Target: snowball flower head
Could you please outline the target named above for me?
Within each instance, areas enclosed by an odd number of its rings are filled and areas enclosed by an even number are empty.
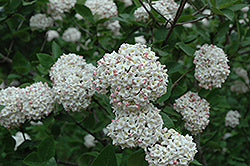
[[[96,138],[89,134],[85,136],[84,139],[84,145],[88,148],[95,147],[96,146],[95,142],[96,143],[95,139]]]
[[[31,140],[30,136],[26,133],[25,132],[23,137],[22,131],[21,133],[20,131],[18,132],[13,136],[12,136],[15,140],[16,142],[14,150],[16,151],[19,146],[25,141],[24,138],[25,135],[25,139],[27,140]]]
[[[119,33],[121,27],[118,20],[114,20],[116,21],[109,21],[105,24],[107,24],[107,29],[111,30],[112,33],[117,36],[121,35],[120,31]]]
[[[244,69],[240,67],[235,68],[233,69],[235,72],[237,76],[238,74],[238,76],[243,78],[244,79],[246,84],[249,84],[249,80],[247,71]]]
[[[64,40],[68,42],[76,42],[80,40],[81,36],[81,32],[77,29],[73,27],[71,27],[66,30],[64,32],[62,37],[63,39]]]
[[[145,148],[149,146],[152,146],[157,140],[158,142],[159,135],[161,131],[163,123],[163,121],[159,113],[158,114],[159,110],[151,104],[150,104],[142,108],[136,112],[123,112],[117,115],[116,119],[112,120],[112,123],[107,126],[108,132],[108,136],[112,138],[113,142],[113,145],[119,145],[123,148],[127,147],[130,148],[139,146],[143,148]]]
[[[86,0],[85,4],[91,11],[93,15],[98,15],[100,19],[114,17],[115,15],[116,17],[118,13],[116,4],[112,1],[114,0]]]
[[[183,120],[187,123],[185,123],[185,128],[194,134],[196,134],[203,131],[208,124],[209,122],[209,108],[210,110],[209,104],[205,99],[201,99],[198,95],[197,93],[194,93],[190,91],[184,95],[179,98],[180,99],[175,100],[175,103],[173,108],[183,116]]]
[[[51,17],[46,17],[46,15],[44,14],[39,14],[41,13],[37,14],[31,17],[30,20],[30,26],[32,31],[38,29],[46,30],[45,29],[52,26],[53,25],[53,21]]]
[[[92,85],[93,77],[92,73],[94,72],[95,68],[92,64],[87,64],[83,58],[84,57],[71,53],[69,54],[63,54],[51,68],[50,75],[51,79],[53,82],[53,90],[56,95],[55,97],[58,102],[63,105],[63,106],[66,111],[70,110],[75,111],[81,111],[82,109],[87,107],[90,103],[91,98],[95,92]]]
[[[204,44],[200,49],[196,51],[194,55],[195,57],[193,62],[195,65],[195,75],[194,73],[195,79],[199,81],[199,86],[200,86],[206,89],[212,89],[212,87],[221,88],[221,84],[225,82],[226,79],[230,72],[229,68],[230,68],[227,63],[230,60],[228,60],[226,55],[222,49],[214,45],[212,45]]]
[[[164,128],[161,135],[160,136],[160,140],[153,146],[147,148],[145,160],[149,163],[149,166],[161,166],[174,165],[172,166],[179,165],[187,165],[192,161],[194,157],[197,152],[196,148],[196,144],[192,141],[193,139],[192,137],[188,135],[184,136],[180,134],[173,129],[169,129]]]
[[[149,19],[149,15],[148,13],[142,5],[141,7],[140,7],[135,10],[133,15],[134,15],[136,21],[145,22],[147,22]],[[148,3],[144,2],[143,3],[144,5],[149,12],[151,9],[150,5]]]
[[[129,6],[133,4],[132,0],[120,0],[125,3],[125,7]]]
[[[24,97],[25,93],[24,93],[23,89],[18,88],[14,87],[9,87],[0,91],[0,105],[6,106],[0,111],[0,125],[5,127],[8,128],[12,128],[20,126],[21,124],[25,122],[26,118],[26,112],[23,111],[23,107]]]
[[[26,87],[24,90],[26,94],[25,96],[25,100],[23,103],[23,111],[28,112],[27,119],[31,120],[31,119],[35,120],[39,120],[43,117],[46,116],[53,111],[55,102],[54,94],[50,87],[47,84],[47,83],[38,82]]]
[[[102,59],[97,62],[98,66],[96,71],[94,72],[95,78],[94,84],[98,93],[106,93],[109,86],[111,94],[110,97],[111,103],[113,103],[113,107],[118,107],[123,108],[117,110],[135,110],[148,104],[149,104],[149,101],[155,101],[159,97],[165,93],[166,93],[167,89],[168,78],[167,71],[161,63],[157,61],[158,57],[155,56],[155,52],[151,51],[151,48],[147,48],[147,46],[138,43],[134,45],[126,44],[122,44],[117,53],[113,52],[109,54],[105,54]]]
[[[52,41],[54,39],[59,37],[59,33],[55,30],[49,30],[49,32],[48,30],[46,34],[47,36],[47,41]]]
[[[233,92],[239,93],[240,94],[248,92],[249,90],[248,86],[246,86],[246,84],[244,82],[237,80],[233,82],[233,85],[231,85],[230,90]]]
[[[233,111],[234,110],[229,110],[231,111],[227,112],[225,119],[225,126],[229,126],[233,128],[235,128],[239,123],[239,119],[241,116],[237,110]]]
[[[58,13],[62,13],[67,12],[72,8],[74,7],[76,2],[78,1],[76,0],[49,0],[50,3],[48,4],[52,10],[54,10]]]
[[[146,44],[146,41],[143,35],[135,37],[135,42],[137,43]]]

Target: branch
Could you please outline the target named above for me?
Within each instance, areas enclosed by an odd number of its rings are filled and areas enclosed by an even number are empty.
[[[201,15],[201,13],[208,5],[206,3],[206,5],[202,7],[202,8],[198,10],[194,13],[192,15],[194,16],[200,13]]]
[[[177,11],[175,18],[171,27],[166,37],[161,46],[162,47],[166,45],[167,41],[169,38],[173,30],[173,28],[174,28],[176,23],[182,12],[186,2],[188,1],[186,0],[182,0],[180,6]]]
[[[57,162],[57,164],[62,164],[72,166],[78,166],[78,164],[76,163],[71,162],[67,161],[62,161],[58,159]]]
[[[194,20],[184,22],[180,23],[176,23],[176,27],[177,26],[189,23],[194,23],[209,17],[213,15],[206,15],[208,16],[201,17]]]
[[[5,61],[11,64],[12,62],[13,61],[9,58],[5,56],[1,53],[0,54],[0,58],[4,59],[2,60]]]
[[[182,78],[190,72],[195,69],[194,67],[190,69],[179,78],[177,79],[179,80],[175,81],[171,88],[171,93],[175,87]]]
[[[203,166],[207,166],[208,165],[204,156],[203,153],[202,149],[200,145],[200,133],[194,137],[195,139],[194,140],[197,146],[199,157],[201,161]]]
[[[139,1],[149,15],[158,26],[161,26],[159,24],[154,17],[150,12],[149,10],[148,12],[148,10],[141,0],[139,0]]]

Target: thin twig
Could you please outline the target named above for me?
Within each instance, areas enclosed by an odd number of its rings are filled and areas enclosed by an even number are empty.
[[[203,153],[202,149],[200,145],[200,133],[196,135],[194,140],[197,146],[198,151],[200,160],[201,160],[203,166],[207,166],[208,165],[204,156]]]
[[[203,17],[202,17],[192,20],[180,23],[176,23],[175,25],[177,26],[189,23],[194,23],[209,17],[213,15],[208,15]]]
[[[1,53],[0,54],[0,58],[4,59],[2,60],[5,61],[11,64],[12,62],[13,61],[9,58],[5,56]]]
[[[171,88],[171,91],[173,91],[173,90],[180,80],[186,75],[190,72],[195,69],[194,67],[190,69],[179,78],[177,79],[179,80],[175,81]]]
[[[203,13],[201,13],[208,5],[206,3],[206,5],[202,7],[202,8],[198,10],[194,13],[192,15],[194,16],[200,13],[201,14]]]
[[[99,107],[103,110],[109,115],[111,114],[100,104],[98,100],[93,97],[92,96],[92,100],[99,105]]]
[[[246,51],[239,52],[240,55],[248,53],[250,53],[250,49],[248,50],[244,50]]]
[[[143,7],[149,15],[153,20],[153,22],[155,22],[159,27],[160,25],[159,24],[154,17],[146,7],[142,1],[140,0],[139,1]]]
[[[174,28],[176,23],[182,12],[186,2],[188,1],[186,0],[182,0],[180,6],[177,11],[175,18],[171,27],[166,37],[161,46],[162,47],[166,45],[167,41],[169,38],[173,30],[173,28]]]
[[[152,9],[156,12],[167,21],[170,21],[168,19],[157,10],[149,3],[148,3]]]
[[[78,166],[78,164],[76,163],[71,162],[67,161],[65,161],[57,160],[57,164],[62,164],[72,166]]]

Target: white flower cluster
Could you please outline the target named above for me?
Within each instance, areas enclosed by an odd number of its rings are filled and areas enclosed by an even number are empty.
[[[64,32],[62,36],[62,39],[68,42],[76,42],[80,40],[81,36],[81,32],[77,29],[73,27],[71,27],[66,30]]]
[[[224,83],[226,79],[230,72],[229,68],[230,68],[227,63],[230,60],[228,60],[226,55],[222,49],[214,45],[212,45],[204,44],[200,49],[196,51],[194,55],[195,57],[193,62],[195,65],[195,75],[194,73],[195,79],[199,81],[199,86],[200,86],[206,89],[212,89],[212,87],[220,88],[222,83]]]
[[[84,57],[74,54],[63,54],[51,68],[50,75],[51,79],[53,82],[53,87],[52,89],[56,95],[55,97],[59,104],[62,104],[65,110],[80,111],[88,106],[90,103],[91,98],[95,92],[95,91],[92,85],[93,79],[93,74],[95,67],[91,64],[87,64],[83,58]]]
[[[30,20],[30,27],[32,31],[35,30],[40,29],[45,30],[47,28],[52,26],[53,25],[53,21],[51,17],[46,17],[46,15],[44,14],[39,14],[41,13],[37,14],[31,17]]]
[[[125,7],[129,6],[133,4],[132,0],[120,0],[125,3]]]
[[[127,147],[130,148],[134,147],[139,146],[145,149],[146,147],[151,146],[159,139],[159,135],[161,132],[163,124],[163,121],[159,113],[157,113],[161,110],[159,110],[151,104],[150,104],[135,112],[123,112],[119,114],[116,118],[117,119],[112,120],[112,123],[107,126],[108,132],[108,136],[112,138],[114,146],[115,145],[119,145],[123,148]]]
[[[118,20],[114,20],[116,21],[109,21],[105,23],[107,25],[107,29],[111,30],[112,33],[117,36],[121,35],[120,31],[119,33],[121,27]]]
[[[164,16],[167,20],[172,21],[173,21],[178,8],[178,4],[172,0],[160,0],[158,1],[152,1],[152,7],[155,9]],[[135,10],[134,15],[136,21],[145,22],[147,22],[149,19],[149,15],[148,13],[143,6],[142,6]],[[150,13],[151,9],[151,8],[149,4],[144,2],[145,3],[143,3],[146,8]]]
[[[244,79],[246,84],[248,85],[249,84],[249,80],[247,71],[244,69],[240,67],[235,68],[233,69],[235,72],[237,76],[238,74],[238,76],[243,78]]]
[[[134,15],[136,21],[145,22],[147,22],[149,19],[149,15],[148,13],[142,5],[141,7],[140,7],[135,10],[133,15]],[[151,8],[149,4],[145,2],[143,2],[144,5],[148,11],[151,11]]]
[[[91,136],[93,135],[87,134],[88,135],[84,136],[84,145],[88,148],[95,147],[96,146],[96,142],[95,137]]]
[[[25,132],[23,137],[22,131],[21,133],[20,131],[18,132],[13,136],[12,136],[15,140],[16,142],[14,150],[16,151],[19,146],[25,141],[24,138],[25,135],[25,139],[27,140],[31,140],[30,136],[26,133]]]
[[[48,30],[46,34],[47,36],[47,41],[52,41],[54,39],[59,37],[59,33],[55,30],[49,30],[49,32]]]
[[[166,129],[166,128],[162,130],[162,135],[161,133],[160,140],[153,146],[148,148],[148,150],[146,153],[146,160],[149,164],[149,166],[165,166],[172,165],[170,166],[183,165],[187,165],[192,161],[194,157],[197,152],[196,148],[196,144],[192,141],[192,137],[188,135],[184,136],[172,129]]]
[[[248,86],[242,81],[237,80],[233,82],[233,85],[231,85],[230,89],[232,92],[236,92],[240,94],[248,92],[249,90]]]
[[[168,20],[172,22],[173,20],[174,22],[174,18],[176,14],[178,8],[178,4],[172,0],[158,0],[160,1],[155,1],[151,2],[154,4],[152,6],[158,11]]]
[[[40,119],[44,116],[49,114],[49,113],[53,111],[54,105],[54,96],[51,90],[45,82],[44,84],[40,82],[39,83],[35,83],[22,89],[20,88],[10,87],[6,89],[0,91],[0,105],[6,106],[1,110],[0,115],[0,125],[5,127],[7,128],[11,128],[19,126],[23,123],[28,119],[29,120],[33,119],[34,120]]]
[[[57,13],[61,13],[61,14],[65,12],[67,12],[72,8],[74,7],[77,1],[78,0],[49,0],[49,7]]]
[[[135,37],[135,42],[137,43],[146,44],[146,41],[143,35]]]
[[[110,97],[111,102],[115,108],[119,107],[118,111],[119,110],[123,110],[127,111],[136,110],[150,103],[148,101],[155,101],[159,97],[165,93],[166,93],[168,80],[167,69],[164,69],[165,65],[161,65],[151,48],[147,48],[147,46],[138,43],[134,45],[126,44],[122,44],[118,51],[118,53],[114,52],[110,54],[105,54],[102,59],[97,62],[97,70],[93,73],[96,77],[94,84],[96,85],[96,89],[98,93],[106,93],[109,86],[111,94]]]
[[[208,124],[209,122],[209,108],[210,110],[209,104],[205,99],[201,99],[198,95],[197,93],[194,93],[190,91],[175,101],[174,107],[173,108],[183,116],[183,120],[186,121],[185,126],[185,128],[194,134],[196,134],[203,131]]]
[[[100,19],[114,17],[112,16],[117,16],[118,13],[116,4],[112,1],[114,0],[86,0],[85,4],[91,11],[93,15],[97,14],[98,15]]]
[[[231,110],[228,112],[227,113],[225,119],[225,126],[229,126],[233,128],[235,128],[239,123],[239,118],[241,117],[240,113],[236,110],[235,111]]]

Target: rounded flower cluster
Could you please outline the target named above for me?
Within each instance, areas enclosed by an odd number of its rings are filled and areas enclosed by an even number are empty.
[[[116,21],[109,21],[105,24],[107,24],[107,29],[111,30],[112,33],[117,36],[121,35],[120,31],[119,33],[121,27],[118,20],[114,20]]]
[[[172,0],[158,0],[160,1],[155,1],[151,2],[154,4],[152,6],[164,16],[167,20],[172,21],[173,21],[176,14],[178,8],[178,4]]]
[[[88,148],[95,147],[96,146],[96,142],[95,137],[91,136],[93,135],[87,134],[84,138],[84,145]]]
[[[234,110],[236,111],[230,110],[231,111],[227,112],[225,119],[225,126],[229,126],[233,128],[235,128],[239,123],[239,119],[241,116],[238,111]]]
[[[55,30],[50,30],[46,33],[47,37],[47,41],[52,41],[54,38],[58,38],[59,37],[59,33]]]
[[[132,0],[120,0],[125,3],[125,7],[129,6],[133,4]]]
[[[201,99],[198,95],[197,93],[194,93],[190,91],[175,101],[174,107],[173,108],[183,116],[183,120],[185,120],[186,121],[185,126],[185,128],[194,134],[196,134],[203,131],[208,124],[209,122],[209,108],[210,110],[209,104],[205,99]]]
[[[23,110],[24,95],[25,94],[23,90],[23,89],[18,88],[14,87],[9,87],[0,91],[0,105],[6,106],[0,111],[0,125],[5,127],[7,128],[11,128],[16,127],[21,125],[21,123],[24,123],[26,119],[26,114]]]
[[[24,90],[25,94],[26,92],[25,99],[25,100],[23,104],[23,111],[28,113],[27,118],[27,119],[32,120],[30,119],[36,120],[40,120],[43,116],[47,115],[46,116],[51,112],[53,111],[55,100],[54,96],[55,96],[51,89],[47,84],[45,81],[44,85],[42,82],[38,82],[26,87]]]
[[[245,69],[238,67],[236,68],[234,68],[234,70],[237,76],[238,75],[240,77],[242,77],[244,79],[246,84],[248,85],[249,84],[249,80],[247,71]]]
[[[192,141],[193,139],[192,137],[188,135],[184,136],[172,129],[166,129],[166,128],[162,130],[162,134],[160,136],[160,140],[153,146],[148,148],[145,158],[147,162],[148,160],[149,166],[161,166],[174,165],[172,166],[181,165],[187,165],[192,161],[194,157],[197,152],[196,148],[196,144]]]
[[[85,4],[91,11],[93,15],[97,14],[98,15],[100,19],[114,17],[112,16],[117,16],[118,13],[116,4],[112,1],[114,0],[86,0]]]
[[[141,36],[139,36],[135,37],[135,42],[137,43],[146,44],[146,40],[142,34]]]
[[[149,15],[148,13],[142,5],[141,7],[140,7],[135,10],[133,15],[134,15],[136,21],[145,22],[147,22],[149,19]],[[151,9],[150,5],[148,3],[144,2],[143,3],[144,5],[149,12]]]
[[[112,122],[112,123],[107,126],[108,132],[108,136],[112,138],[114,146],[115,145],[119,145],[123,148],[127,147],[130,148],[138,146],[145,148],[149,146],[152,146],[159,139],[159,135],[161,132],[163,124],[163,121],[159,113],[158,114],[159,110],[151,104],[150,104],[139,110],[135,112],[123,112],[119,114],[118,115]]]
[[[196,51],[194,55],[195,57],[193,62],[195,65],[195,75],[194,73],[195,78],[199,81],[199,86],[200,86],[206,89],[210,89],[210,91],[212,87],[220,88],[222,83],[224,83],[226,79],[230,72],[229,68],[230,68],[227,63],[230,60],[228,60],[226,55],[222,49],[217,47],[217,46],[205,44],[199,49],[201,50]]]
[[[31,17],[30,20],[30,27],[32,31],[38,29],[46,30],[45,29],[52,26],[53,25],[53,21],[51,17],[46,17],[46,15],[44,14],[39,14],[41,13],[37,14]]]
[[[77,1],[78,0],[49,0],[50,3],[48,4],[52,10],[54,10],[58,13],[62,13],[67,12],[72,8],[74,7]]]
[[[70,110],[75,111],[81,111],[82,109],[87,107],[90,103],[91,98],[95,92],[95,91],[92,85],[93,79],[93,74],[95,67],[91,64],[87,64],[83,58],[84,57],[74,54],[63,54],[51,68],[50,75],[51,79],[53,82],[53,90],[56,95],[55,97],[59,104],[62,104],[66,111]]]
[[[246,86],[246,84],[244,82],[237,80],[235,81],[234,81],[230,88],[232,92],[236,92],[240,94],[248,92],[249,90],[248,86]]]
[[[81,36],[81,32],[77,29],[73,27],[71,27],[66,30],[64,32],[62,36],[63,40],[64,40],[68,42],[76,42],[80,40]]]
[[[118,110],[136,110],[150,103],[148,101],[155,101],[159,97],[165,93],[166,93],[168,80],[167,69],[164,69],[165,65],[161,65],[160,61],[157,61],[158,57],[155,56],[155,52],[151,51],[151,48],[147,48],[147,46],[138,43],[134,45],[126,44],[122,44],[118,51],[118,53],[114,52],[110,54],[105,54],[102,59],[97,62],[97,69],[94,73],[96,80],[93,82],[95,85],[98,93],[106,93],[109,86],[111,94],[110,97],[111,103],[113,103],[113,107],[117,107],[122,108]]]

